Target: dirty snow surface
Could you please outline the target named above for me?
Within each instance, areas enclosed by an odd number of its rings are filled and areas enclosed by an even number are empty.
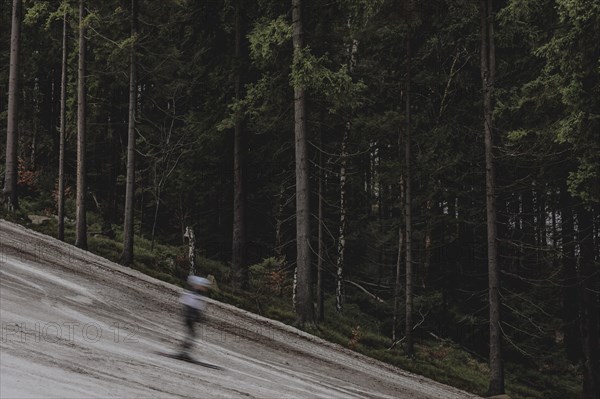
[[[157,355],[156,351],[175,351],[183,332],[178,303],[179,288],[151,278],[17,225],[0,220],[0,317],[2,333],[0,344],[0,398],[238,398],[445,398],[470,398],[474,396],[373,360],[284,325],[215,301],[209,301],[206,322],[201,328],[194,351],[196,358],[221,366],[224,370],[215,370]]]

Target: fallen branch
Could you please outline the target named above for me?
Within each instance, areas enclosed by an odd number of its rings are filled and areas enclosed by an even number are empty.
[[[353,285],[361,290],[374,299],[381,303],[382,303],[385,301],[383,300],[360,285],[350,280],[344,280],[345,282]]]
[[[405,336],[400,339],[393,342],[391,346],[388,348],[388,352],[389,351],[395,348],[396,345],[402,343],[406,337],[407,336]]]
[[[440,337],[432,332],[428,332],[430,336],[431,336],[435,339],[444,343],[450,343],[454,344],[454,343],[451,339],[445,338]]]
[[[414,325],[412,329],[413,331],[421,325],[422,325],[425,320],[425,318],[428,313],[424,315],[421,311],[421,309],[419,309],[419,313],[421,317],[421,319],[418,323]],[[403,342],[406,337],[405,336],[398,340],[397,340],[394,342],[392,344],[388,349],[388,351],[393,349],[396,345]]]

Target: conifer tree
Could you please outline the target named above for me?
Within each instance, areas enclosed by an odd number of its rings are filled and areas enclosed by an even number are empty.
[[[76,207],[76,240],[75,245],[82,249],[87,249],[87,229],[86,206],[86,195],[87,191],[86,180],[86,110],[87,103],[86,78],[86,38],[85,19],[86,13],[84,0],[79,0],[79,36],[77,92],[77,184]]]
[[[67,18],[68,12],[67,1],[62,2],[64,9],[62,32],[62,49],[61,72],[60,110],[59,147],[59,160],[58,183],[58,194],[57,215],[58,219],[57,236],[59,240],[64,240],[64,224],[65,218],[64,214],[65,206],[65,151],[66,129],[67,86]]]
[[[500,308],[500,278],[498,261],[497,246],[495,166],[493,149],[494,145],[493,114],[493,106],[495,75],[494,17],[492,0],[480,0],[481,52],[481,75],[483,90],[483,109],[486,167],[486,201],[488,268],[489,290],[489,306],[490,352],[489,356],[490,374],[490,380],[488,394],[495,395],[504,394],[504,378],[501,343]]]
[[[7,131],[6,142],[6,163],[3,193],[6,207],[9,211],[13,211],[19,208],[17,191],[18,171],[18,158],[17,147],[18,139],[19,87],[19,75],[21,23],[22,15],[22,4],[21,0],[13,0],[12,7],[11,39],[10,42],[10,63],[8,93]]]
[[[310,233],[310,204],[308,148],[306,124],[305,89],[303,83],[295,83],[294,88],[294,116],[296,179],[296,240],[297,254],[296,269],[297,273],[296,288],[296,303],[297,323],[301,325],[308,323],[312,323],[314,319],[312,299]],[[292,25],[293,35],[294,65],[299,65],[304,49],[303,39],[302,4],[302,0],[292,0]]]

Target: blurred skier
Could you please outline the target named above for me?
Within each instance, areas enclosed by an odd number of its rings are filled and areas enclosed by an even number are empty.
[[[181,350],[178,356],[184,359],[191,359],[190,354],[196,335],[196,323],[202,321],[206,303],[203,295],[211,288],[211,284],[210,280],[198,276],[190,275],[187,279],[189,290],[185,290],[180,297],[180,302],[183,306],[183,316],[186,329],[186,334],[181,346]]]

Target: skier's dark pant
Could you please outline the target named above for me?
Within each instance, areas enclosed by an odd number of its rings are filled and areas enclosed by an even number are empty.
[[[199,322],[201,318],[199,310],[189,306],[184,306],[183,312],[184,320],[186,327],[186,336],[182,344],[182,352],[187,353],[192,348],[194,340],[196,337],[196,331],[195,327],[197,322]]]

